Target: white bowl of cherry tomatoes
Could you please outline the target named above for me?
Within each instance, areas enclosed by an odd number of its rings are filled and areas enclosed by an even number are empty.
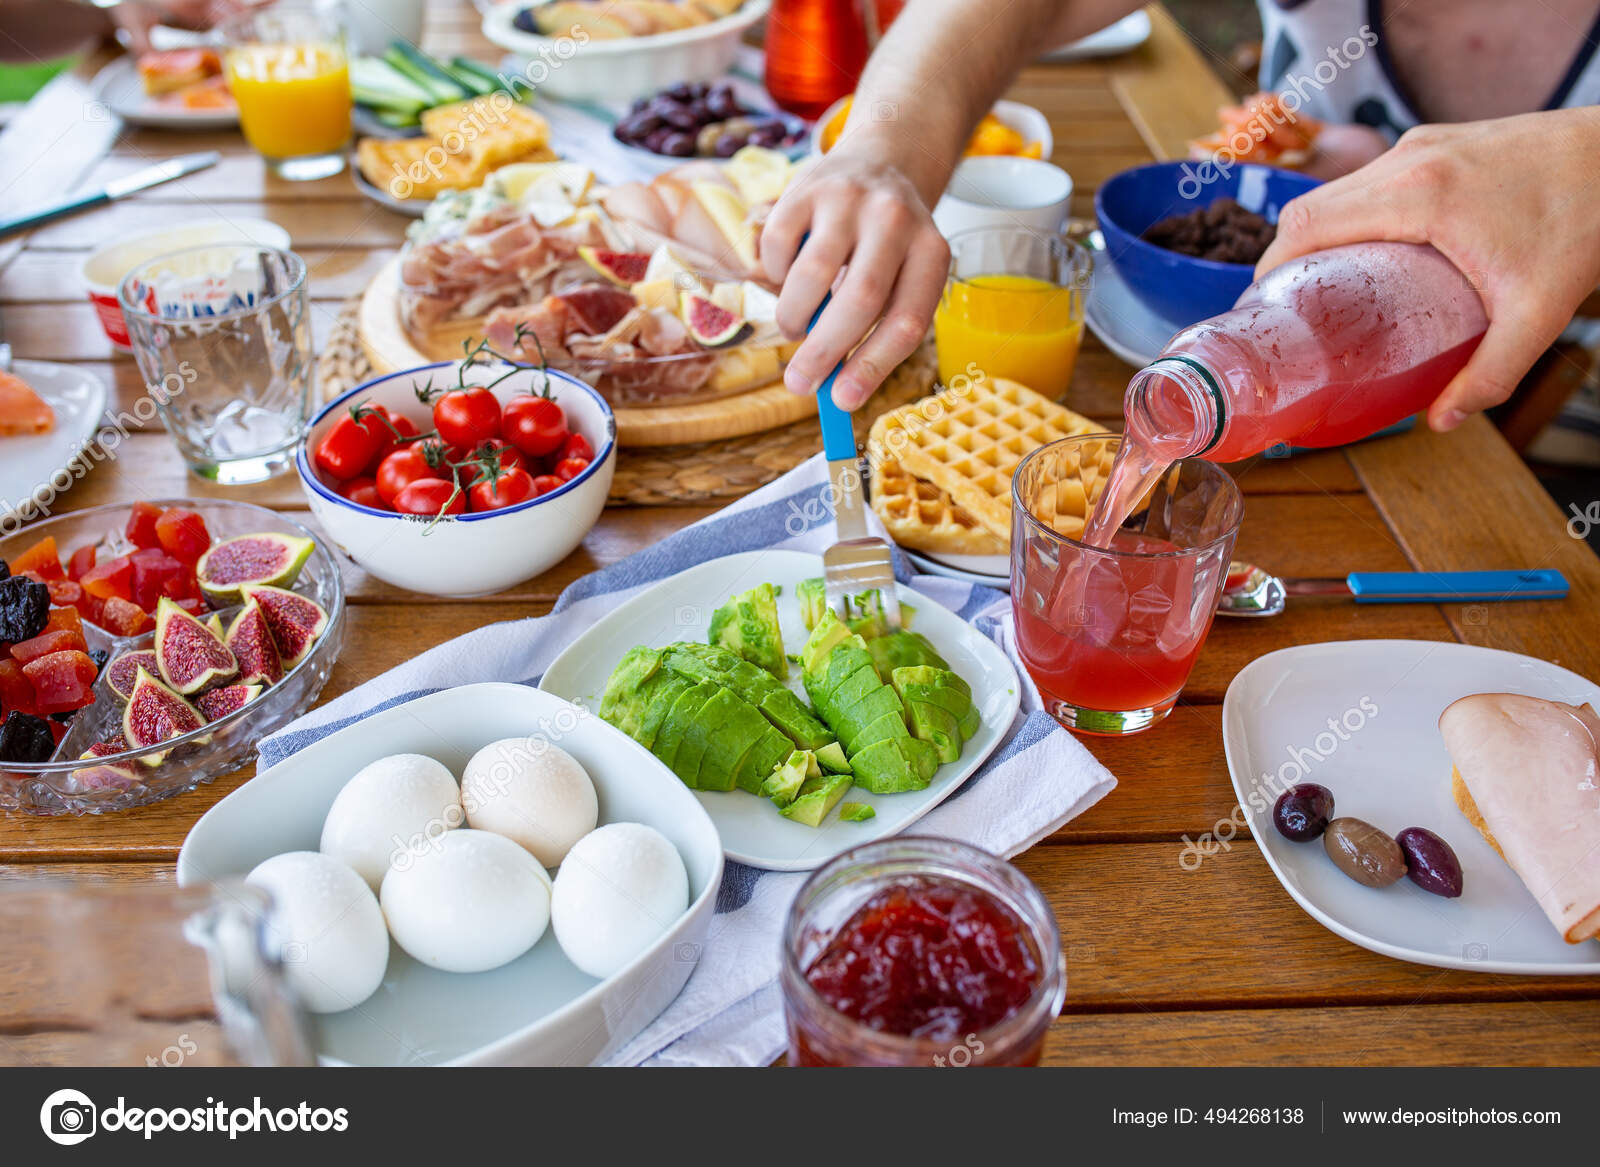
[[[556,370],[506,365],[481,354],[462,362],[443,362],[376,378],[345,393],[318,412],[298,453],[297,466],[311,511],[336,544],[368,573],[396,586],[428,595],[461,597],[495,594],[550,569],[574,550],[596,522],[606,502],[615,467],[616,430],[613,412],[598,392],[580,380]]]

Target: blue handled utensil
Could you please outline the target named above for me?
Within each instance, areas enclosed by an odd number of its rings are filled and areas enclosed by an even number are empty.
[[[1435,602],[1475,603],[1564,598],[1568,593],[1568,582],[1559,571],[1542,569],[1451,572],[1354,572],[1343,578],[1281,579],[1251,564],[1236,561],[1230,565],[1229,582],[1220,598],[1217,614],[1248,617],[1271,616],[1283,612],[1289,596],[1347,596],[1359,603],[1412,603]]]
[[[208,151],[173,158],[111,181],[99,191],[57,204],[14,220],[0,222],[0,238],[37,227],[69,215],[106,204],[149,187],[180,178],[216,164],[220,159],[220,152]]]
[[[902,622],[889,545],[884,539],[869,535],[865,517],[865,493],[851,415],[834,403],[832,391],[841,367],[835,366],[817,390],[818,412],[829,476],[838,540],[823,553],[825,587],[828,604],[842,619],[850,618],[849,600],[876,589],[884,617],[891,630],[899,631]],[[815,327],[831,298],[826,295],[809,323],[808,332]]]

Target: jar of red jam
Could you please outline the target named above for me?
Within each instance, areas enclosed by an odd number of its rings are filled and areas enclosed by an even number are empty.
[[[899,1066],[1036,1065],[1045,1037],[1065,998],[1066,973],[1055,918],[1039,889],[1011,864],[963,843],[928,837],[897,837],[863,845],[839,856],[809,877],[790,910],[784,931],[782,981],[792,1066]]]

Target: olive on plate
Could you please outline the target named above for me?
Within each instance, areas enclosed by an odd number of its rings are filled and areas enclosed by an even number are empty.
[[[1313,783],[1302,783],[1290,788],[1279,797],[1274,806],[1273,821],[1279,833],[1292,841],[1306,842],[1321,835],[1332,817],[1334,809],[1334,796],[1326,787]]]
[[[1398,833],[1394,838],[1403,853],[1407,866],[1407,874],[1411,881],[1423,890],[1445,898],[1458,898],[1463,892],[1463,875],[1459,861],[1448,843],[1432,831],[1419,827],[1408,827]]]
[[[1408,873],[1405,856],[1395,839],[1371,824],[1353,817],[1340,817],[1327,824],[1323,837],[1325,850],[1336,866],[1348,876],[1364,886],[1379,888],[1390,886]]]

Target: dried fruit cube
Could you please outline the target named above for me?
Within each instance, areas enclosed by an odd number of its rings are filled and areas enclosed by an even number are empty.
[[[11,656],[20,664],[24,666],[33,660],[51,653],[72,650],[86,653],[87,647],[82,633],[68,629],[42,632],[38,637],[12,645]]]
[[[132,565],[128,556],[119,556],[98,565],[85,573],[81,583],[87,595],[103,600],[116,596],[126,600],[132,599]]]
[[[211,537],[201,516],[194,511],[175,507],[164,510],[155,523],[155,531],[161,548],[175,559],[192,566],[210,547]]]
[[[66,577],[59,556],[54,536],[46,536],[12,560],[10,565],[13,574],[33,574],[41,580],[61,580]]]
[[[92,659],[83,651],[68,650],[47,654],[23,665],[23,672],[34,688],[39,714],[48,714],[81,708],[94,702],[93,683],[99,671]]]
[[[115,635],[124,637],[136,635],[148,630],[153,624],[153,618],[135,603],[116,596],[104,601],[98,625]]]
[[[7,714],[19,711],[29,713],[37,713],[36,701],[32,685],[23,673],[21,664],[8,658],[0,659],[0,718]]]
[[[67,574],[69,579],[73,581],[80,581],[85,574],[96,565],[97,550],[95,545],[89,544],[79,548],[71,555],[67,564]]]
[[[134,503],[124,532],[131,543],[140,548],[160,548],[160,543],[156,528],[156,524],[162,513],[162,509],[147,502],[142,501]]]
[[[130,557],[132,565],[132,601],[147,612],[154,610],[168,583],[186,571],[185,565],[159,549],[142,549],[132,553]]]

